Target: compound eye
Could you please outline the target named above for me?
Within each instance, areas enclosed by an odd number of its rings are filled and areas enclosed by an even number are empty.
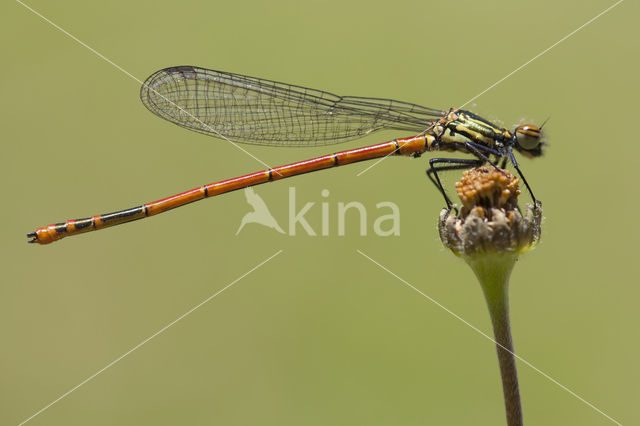
[[[538,147],[541,141],[541,130],[536,126],[527,124],[518,126],[515,131],[518,144],[525,150],[532,150]]]

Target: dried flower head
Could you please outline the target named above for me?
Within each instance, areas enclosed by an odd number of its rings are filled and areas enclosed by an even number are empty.
[[[520,193],[518,186],[519,180],[506,170],[498,169],[490,165],[465,171],[460,181],[456,183],[457,194],[463,204],[458,216],[445,209],[440,214],[439,229],[440,236],[444,245],[458,255],[470,256],[483,252],[509,252],[518,254],[528,250],[537,244],[541,230],[542,209],[539,203],[534,206],[528,205],[523,216],[517,206],[517,198]]]

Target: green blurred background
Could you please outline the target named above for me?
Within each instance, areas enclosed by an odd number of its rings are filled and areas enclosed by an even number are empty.
[[[164,425],[187,424],[258,425],[504,425],[502,394],[494,345],[355,251],[360,250],[486,333],[492,332],[479,286],[467,266],[441,247],[435,225],[443,202],[424,174],[427,159],[390,158],[361,176],[362,164],[313,174],[256,188],[282,226],[287,227],[289,186],[295,186],[298,206],[315,201],[307,220],[319,232],[323,200],[330,205],[331,236],[283,235],[254,223],[235,236],[242,216],[250,210],[242,191],[199,203],[153,218],[45,246],[26,245],[25,233],[49,223],[130,207],[204,184],[262,169],[262,165],[230,144],[167,124],[145,110],[138,98],[138,83],[16,2],[2,4],[1,114],[3,118],[1,183],[3,196],[2,281],[0,288],[0,424],[18,424],[279,250],[281,254],[30,421],[34,425]],[[538,124],[549,116],[547,156],[535,161],[521,160],[524,172],[545,205],[543,243],[516,266],[510,287],[515,348],[521,356],[623,424],[640,423],[638,276],[638,155],[637,115],[639,39],[637,3],[626,1],[482,96],[468,108],[511,127],[523,118]],[[437,108],[459,106],[614,3],[607,1],[464,1],[183,2],[123,1],[100,2],[32,0],[29,5],[139,79],[167,66],[188,64],[268,78],[349,95],[394,98]],[[518,363],[525,420],[530,425],[604,425],[613,423],[526,365]],[[336,147],[297,149],[244,146],[254,155],[272,166],[397,137],[387,132]],[[401,236],[380,238],[370,231],[381,201],[394,201],[401,210]],[[346,236],[337,236],[337,203],[359,201],[369,210],[368,237],[359,236],[356,215],[348,217]]]

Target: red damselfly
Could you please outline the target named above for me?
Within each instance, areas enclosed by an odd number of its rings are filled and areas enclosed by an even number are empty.
[[[373,145],[339,152],[206,185],[163,199],[125,210],[52,224],[27,234],[30,243],[47,244],[65,237],[108,227],[155,215],[195,201],[247,187],[327,168],[394,155],[417,157],[428,151],[457,151],[471,154],[474,158],[430,158],[427,175],[443,196],[449,209],[452,205],[437,172],[470,168],[487,163],[504,168],[509,160],[521,178],[535,202],[535,198],[517,163],[513,149],[530,158],[542,155],[543,142],[540,125],[523,124],[510,131],[468,111],[458,109],[440,110],[389,99],[338,96],[328,92],[262,79],[190,66],[164,68],[150,76],[142,86],[140,96],[145,106],[156,115],[185,128],[235,142],[262,145],[285,146],[314,146],[335,144],[362,137],[382,129],[414,132],[418,135]]]

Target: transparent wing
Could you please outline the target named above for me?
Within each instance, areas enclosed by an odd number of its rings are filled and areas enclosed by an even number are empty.
[[[327,92],[251,77],[190,66],[178,66],[164,69],[156,72],[145,81],[141,89],[141,100],[149,110],[160,117],[185,128],[218,137],[225,137],[237,142],[264,145],[291,146],[308,146],[334,144],[357,138],[385,128],[419,133],[427,128],[431,122],[442,117],[443,111],[394,100],[356,97],[342,97]]]

